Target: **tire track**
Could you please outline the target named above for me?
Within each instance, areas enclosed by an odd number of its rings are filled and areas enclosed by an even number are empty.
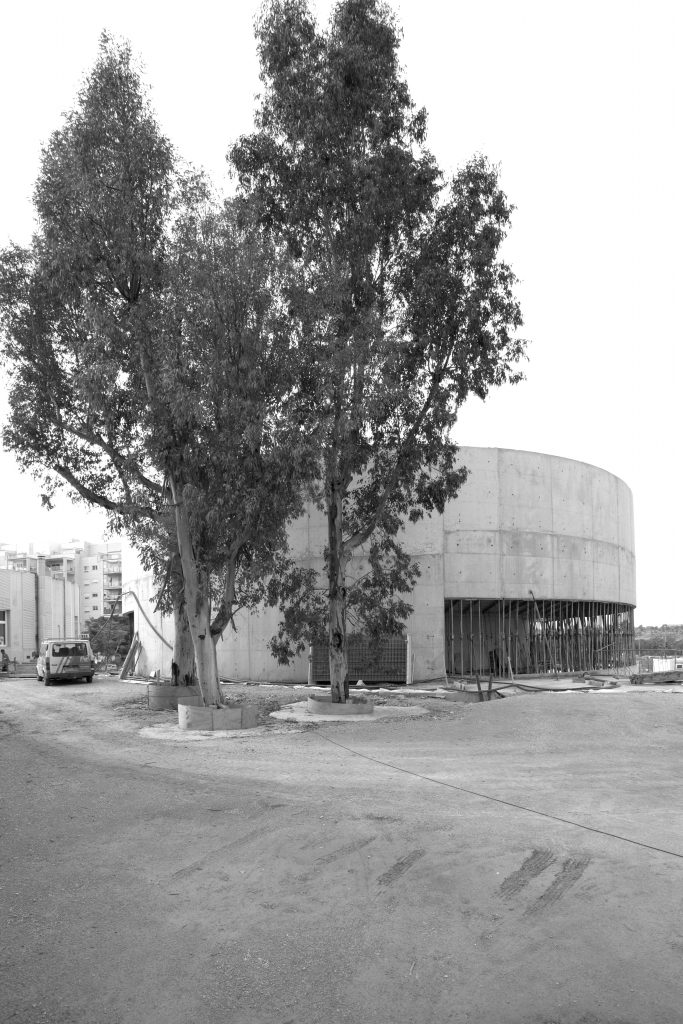
[[[269,825],[255,829],[236,839],[225,843],[186,866],[179,869],[172,873],[170,877],[176,879],[185,877],[201,869],[215,857],[228,851],[237,849],[278,830],[277,828]]]
[[[331,863],[339,858],[357,851],[375,841],[376,836],[371,836],[350,842],[327,854],[317,858],[315,862],[316,866],[321,866]]]
[[[580,879],[591,860],[590,855],[579,858],[570,858],[564,861],[560,871],[551,884],[545,891],[525,912],[525,916],[529,916],[539,912],[558,901]]]
[[[386,887],[392,884],[402,875],[415,863],[425,855],[425,850],[419,848],[407,854],[393,865],[377,879],[378,885]]]
[[[548,849],[534,849],[532,853],[525,859],[520,868],[505,878],[501,884],[498,891],[501,898],[509,898],[517,894],[536,877],[554,862],[556,856]]]

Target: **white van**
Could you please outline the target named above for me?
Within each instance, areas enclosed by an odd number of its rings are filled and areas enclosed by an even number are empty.
[[[92,682],[95,669],[95,661],[89,640],[68,637],[44,640],[40,646],[36,667],[37,678],[44,681],[46,686],[60,680],[69,681],[82,679],[86,682]]]

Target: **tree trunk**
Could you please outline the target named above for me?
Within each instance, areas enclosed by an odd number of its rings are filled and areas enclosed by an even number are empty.
[[[178,544],[182,565],[184,581],[184,592],[188,623],[194,651],[197,679],[204,705],[217,705],[222,702],[217,667],[216,648],[211,635],[211,617],[209,580],[208,575],[197,563],[193,548],[188,515],[181,489],[178,483],[171,476],[171,486],[176,522]]]
[[[346,629],[346,599],[345,572],[347,559],[343,542],[343,493],[340,485],[333,482],[330,487],[328,506],[328,535],[329,557],[328,569],[329,597],[328,631],[331,698],[333,703],[345,703],[348,695],[348,653]]]
[[[184,590],[184,578],[180,554],[177,550],[172,557],[170,577],[173,606],[174,630],[174,643],[172,665],[172,681],[174,685],[188,686],[196,684],[194,649],[190,632]]]
[[[194,657],[194,648],[190,631],[184,595],[182,592],[174,596],[173,610],[174,626],[174,642],[172,668],[172,681],[174,685],[189,686],[195,684]]]

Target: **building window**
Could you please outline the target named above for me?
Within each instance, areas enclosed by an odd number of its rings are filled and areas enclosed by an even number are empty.
[[[0,611],[0,645],[6,646],[8,642],[8,634],[9,632],[8,625],[9,611]]]

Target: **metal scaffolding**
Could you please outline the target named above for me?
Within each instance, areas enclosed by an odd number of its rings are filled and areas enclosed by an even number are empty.
[[[633,606],[608,602],[535,599],[532,594],[528,600],[448,599],[445,606],[446,667],[450,675],[492,674],[497,677],[516,675],[563,673],[625,668],[635,663]]]

